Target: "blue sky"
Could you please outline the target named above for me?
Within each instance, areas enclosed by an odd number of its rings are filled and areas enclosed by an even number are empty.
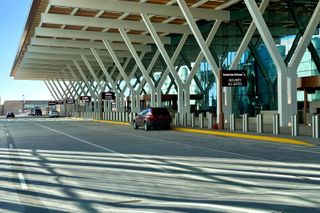
[[[24,95],[26,100],[46,100],[51,98],[51,96],[43,81],[30,81],[14,80],[10,75],[11,70],[17,51],[18,46],[20,42],[21,36],[24,29],[27,18],[31,4],[32,0],[12,0],[8,1],[6,0],[1,2],[0,13],[0,24],[1,28],[0,39],[0,91],[1,103],[6,100],[22,100],[22,96]]]

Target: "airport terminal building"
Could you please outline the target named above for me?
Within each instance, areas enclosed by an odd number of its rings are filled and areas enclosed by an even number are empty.
[[[264,113],[266,117],[278,114],[280,127],[291,126],[291,115],[297,115],[300,123],[310,123],[312,115],[320,113],[320,35],[319,31],[320,11],[320,2],[316,0],[279,0],[275,1],[263,0],[223,0],[219,1],[207,0],[128,0],[124,1],[112,0],[107,1],[101,0],[33,0],[26,25],[12,70],[10,74],[15,80],[43,80],[55,100],[64,100],[65,107],[80,116],[89,113],[100,119],[107,119],[104,113],[110,112],[129,113],[137,113],[147,106],[165,106],[178,116],[178,122],[188,125],[191,113],[197,117],[202,113],[214,115],[220,127],[229,123],[230,115],[240,116],[246,113],[250,118]],[[66,104],[69,100],[74,100],[72,108]],[[114,94],[106,97],[105,93]]]

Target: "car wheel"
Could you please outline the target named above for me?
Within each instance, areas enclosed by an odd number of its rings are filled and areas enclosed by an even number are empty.
[[[136,122],[134,120],[133,123],[133,127],[134,129],[138,129],[138,126]]]
[[[150,129],[149,124],[148,126],[147,122],[144,122],[144,127],[145,131],[149,131]]]

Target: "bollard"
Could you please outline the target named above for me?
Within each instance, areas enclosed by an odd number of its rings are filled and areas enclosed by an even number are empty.
[[[229,126],[230,124],[229,129],[230,127],[230,131],[235,131],[236,127],[235,129],[235,116],[236,115],[232,114],[230,116]]]
[[[279,115],[278,113],[276,114],[274,114],[273,117],[273,133],[274,135],[278,135],[280,132],[279,128],[280,124]]]
[[[191,127],[195,127],[195,114],[193,113],[191,113]]]
[[[180,125],[180,115],[181,114],[177,113],[175,115],[175,125],[176,127]]]
[[[316,139],[319,138],[320,138],[320,125],[319,127],[320,119],[320,115],[313,115],[312,118],[312,137]]]
[[[212,115],[211,113],[207,113],[208,123],[208,129],[212,129],[213,124],[213,120]]]
[[[248,114],[243,114],[242,122],[243,126],[243,132],[248,132]]]
[[[299,134],[299,129],[298,124],[297,115],[292,115],[291,118],[291,135],[294,136],[298,136]]]
[[[258,114],[256,118],[257,132],[258,133],[263,133],[263,115],[262,114]]]
[[[199,116],[199,126],[200,128],[204,128],[204,124],[203,113],[200,113]]]
[[[188,120],[188,115],[189,114],[185,113],[183,115],[183,126],[186,127],[187,127],[188,123],[187,118]]]

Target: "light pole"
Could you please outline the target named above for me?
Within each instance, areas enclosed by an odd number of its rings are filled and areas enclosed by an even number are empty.
[[[23,101],[23,107],[22,111],[24,114],[25,110],[25,97],[23,93],[22,97]]]

